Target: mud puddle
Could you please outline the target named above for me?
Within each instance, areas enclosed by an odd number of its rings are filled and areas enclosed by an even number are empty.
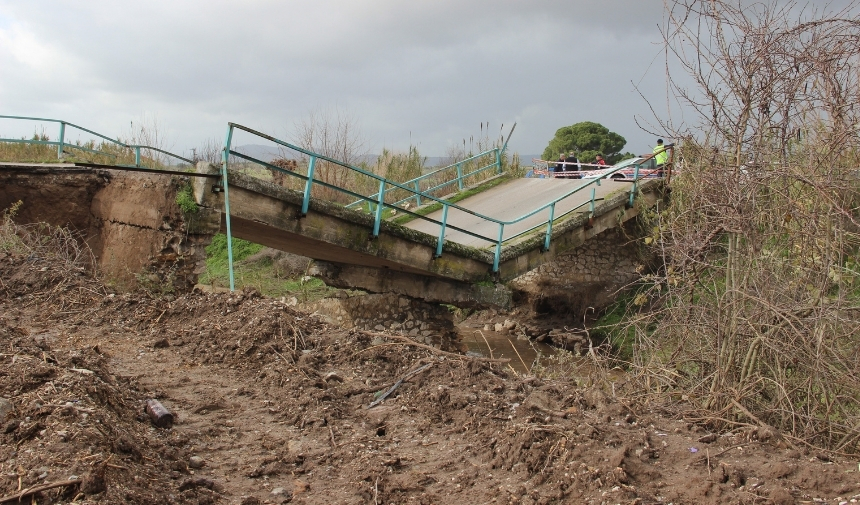
[[[466,345],[468,354],[478,356],[492,358],[511,358],[509,365],[519,374],[528,374],[536,362],[540,359],[554,355],[558,352],[557,348],[547,344],[519,338],[511,335],[497,332],[493,330],[485,330],[481,327],[458,326],[457,331],[461,342]]]

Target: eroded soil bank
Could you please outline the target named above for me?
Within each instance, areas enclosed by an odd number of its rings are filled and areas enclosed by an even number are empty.
[[[857,503],[860,487],[857,460],[811,452],[784,441],[775,433],[753,427],[716,435],[678,417],[674,408],[626,400],[635,395],[624,386],[592,378],[592,385],[515,375],[503,364],[441,353],[384,335],[338,329],[256,293],[190,294],[168,299],[153,299],[141,294],[115,294],[82,272],[70,272],[46,262],[0,253],[0,408],[0,503],[35,503],[346,504],[434,503],[721,504]],[[177,416],[171,429],[156,428],[142,412],[147,398],[158,399]],[[420,368],[380,405],[367,409],[377,395]]]

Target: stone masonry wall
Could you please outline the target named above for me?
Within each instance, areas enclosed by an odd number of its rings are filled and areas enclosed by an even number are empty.
[[[324,299],[304,306],[303,310],[313,312],[327,320],[327,322],[346,328],[356,328],[372,331],[392,331],[410,336],[417,341],[447,350],[452,348],[455,337],[453,314],[443,306],[430,304],[414,299],[394,294],[367,294],[356,296]]]
[[[613,302],[617,291],[639,278],[649,260],[629,229],[612,228],[585,242],[581,247],[513,280],[509,285],[514,292],[514,304],[528,306],[536,313],[551,313],[580,319],[591,309],[599,311]]]

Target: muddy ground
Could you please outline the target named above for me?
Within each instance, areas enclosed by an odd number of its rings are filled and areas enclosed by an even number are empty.
[[[506,364],[468,358],[414,346],[399,338],[329,327],[310,316],[252,292],[229,294],[191,294],[157,300],[142,294],[116,294],[83,272],[68,272],[38,259],[0,255],[0,503],[197,504],[419,504],[452,503],[477,504],[650,504],[857,503],[860,484],[857,459],[824,454],[793,445],[771,431],[751,426],[728,433],[713,433],[680,417],[680,406],[660,406],[625,400],[625,384],[596,380],[588,388],[567,380],[516,375]],[[157,399],[176,416],[171,428],[157,428],[144,413],[146,399]],[[412,372],[392,395],[371,409],[376,396]]]

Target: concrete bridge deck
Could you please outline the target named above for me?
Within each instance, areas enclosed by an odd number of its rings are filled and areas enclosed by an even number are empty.
[[[501,221],[512,221],[547,203],[555,200],[574,190],[583,184],[583,180],[569,179],[552,179],[518,178],[480,193],[458,203],[459,206],[482,215],[491,216]],[[461,210],[453,208],[449,210],[447,221],[449,225],[468,230],[478,235],[495,238],[498,234],[498,225]],[[554,215],[557,220],[575,208],[577,214],[588,213],[590,209],[586,204],[591,198],[591,188],[587,188],[556,204]],[[545,210],[521,221],[505,226],[504,237],[511,237],[546,222],[549,216],[549,211]],[[633,182],[621,180],[604,180],[599,187],[594,185],[596,200],[602,200],[611,195],[630,190]],[[486,241],[457,230],[448,230],[444,239],[470,247],[483,248],[490,246]],[[404,225],[411,229],[433,235],[438,235],[440,227],[431,221],[415,220]],[[442,210],[427,214],[427,218],[442,221]]]

